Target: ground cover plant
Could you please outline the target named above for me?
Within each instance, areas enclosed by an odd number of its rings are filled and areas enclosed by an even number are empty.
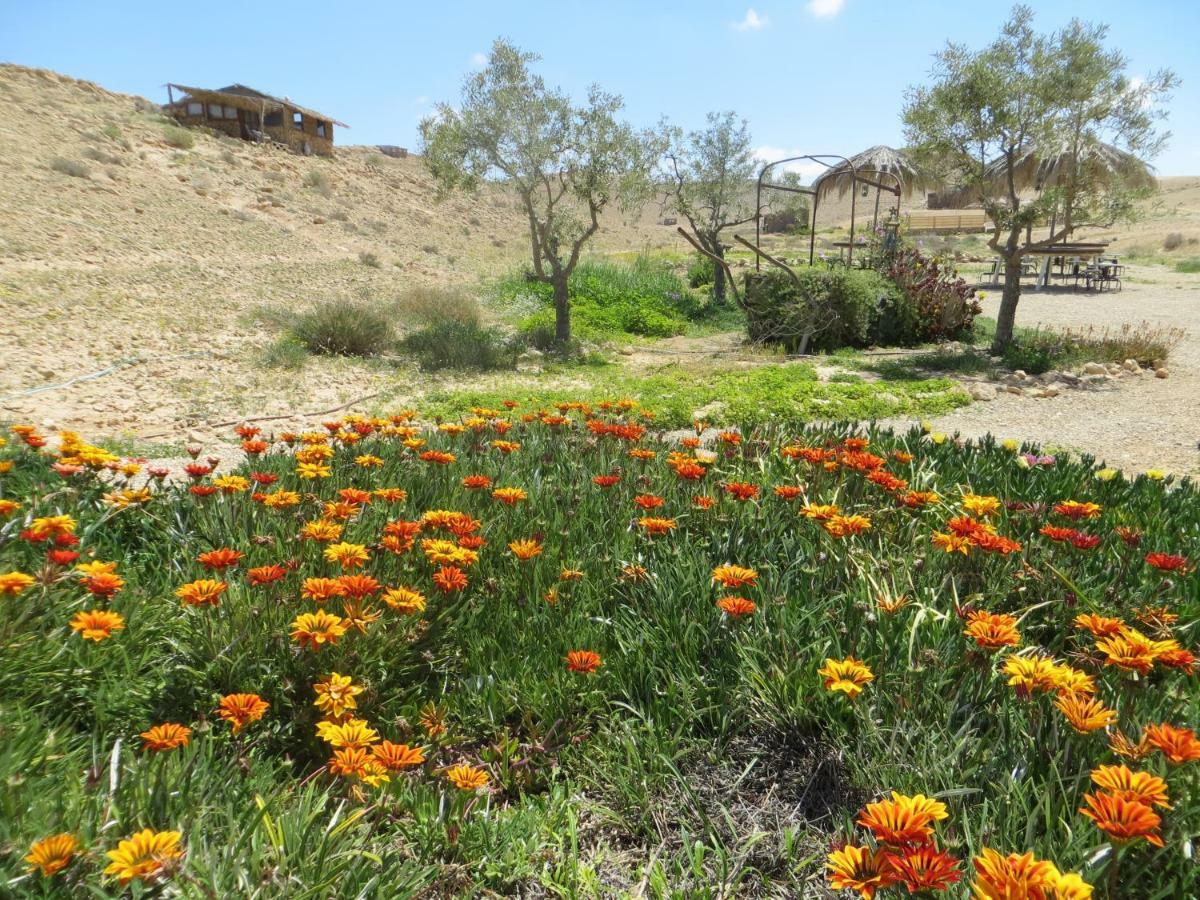
[[[504,403],[432,429],[417,426],[414,413],[337,419],[302,435],[238,428],[248,461],[227,473],[197,455],[182,482],[65,433],[53,441],[30,426],[13,427],[0,454],[0,879],[13,896],[361,897],[524,895],[801,896],[827,889],[864,896],[1085,897],[1192,897],[1200,885],[1192,851],[1200,817],[1194,661],[1200,509],[1192,483],[1118,473],[1012,444],[961,443],[943,434],[786,425],[700,437],[659,434],[651,410],[622,401],[546,408]]]

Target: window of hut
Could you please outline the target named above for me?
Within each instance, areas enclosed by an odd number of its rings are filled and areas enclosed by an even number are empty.
[[[303,117],[302,113],[298,112],[293,112],[292,117],[293,125],[297,130],[302,130],[302,123]]]
[[[280,127],[282,124],[282,113],[277,110],[265,113],[263,121],[264,127]]]
[[[198,117],[203,115],[203,104],[199,102],[189,102],[187,105],[187,115]]]
[[[236,107],[226,106],[224,108],[224,117],[227,119],[237,119],[238,115],[238,111]]]
[[[327,123],[323,122],[317,122],[316,131],[316,135],[324,138],[327,137]]]
[[[208,114],[210,118],[218,119],[222,117],[222,106],[219,104],[209,104],[208,109]]]

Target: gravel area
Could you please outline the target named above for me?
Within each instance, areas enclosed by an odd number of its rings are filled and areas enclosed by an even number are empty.
[[[1031,291],[1022,297],[1017,318],[1019,325],[1119,327],[1144,321],[1185,328],[1190,332],[1170,357],[1168,379],[1126,376],[1100,389],[1066,391],[1054,398],[1038,399],[1001,394],[994,401],[974,403],[933,420],[935,429],[971,438],[990,432],[998,437],[1034,441],[1051,448],[1088,453],[1110,466],[1131,472],[1158,469],[1177,474],[1200,475],[1200,275],[1179,275],[1163,267],[1132,267],[1123,291],[1090,295],[1067,293],[1039,294]],[[995,315],[1000,294],[990,292],[984,303],[985,314]],[[907,427],[908,420],[888,423]]]

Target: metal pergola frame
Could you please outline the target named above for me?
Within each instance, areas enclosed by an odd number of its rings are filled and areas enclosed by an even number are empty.
[[[810,222],[810,240],[809,265],[813,264],[815,253],[815,237],[817,216],[821,192],[813,188],[795,187],[770,182],[765,180],[769,171],[775,167],[786,163],[807,160],[823,165],[828,170],[844,170],[849,173],[851,181],[851,215],[847,264],[851,264],[853,259],[858,187],[860,183],[877,188],[873,227],[878,225],[879,198],[882,190],[896,195],[898,211],[902,192],[900,179],[895,173],[878,171],[873,169],[867,170],[861,175],[848,158],[833,154],[807,154],[771,161],[764,164],[758,175],[756,189],[755,242],[756,247],[761,244],[763,210],[762,199],[763,188],[807,195],[813,198]],[[895,181],[894,185],[864,177],[867,173],[877,178],[887,176]],[[761,271],[761,255],[756,252],[755,265],[756,272]]]

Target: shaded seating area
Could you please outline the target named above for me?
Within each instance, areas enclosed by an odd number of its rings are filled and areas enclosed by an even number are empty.
[[[1031,252],[1022,261],[1022,279],[1030,279],[1034,289],[1060,287],[1095,292],[1121,290],[1124,267],[1116,256],[1105,255],[1108,242],[1065,242],[1050,245]],[[1004,261],[997,257],[992,260],[990,268],[981,274],[979,284],[997,286],[1004,281]]]

